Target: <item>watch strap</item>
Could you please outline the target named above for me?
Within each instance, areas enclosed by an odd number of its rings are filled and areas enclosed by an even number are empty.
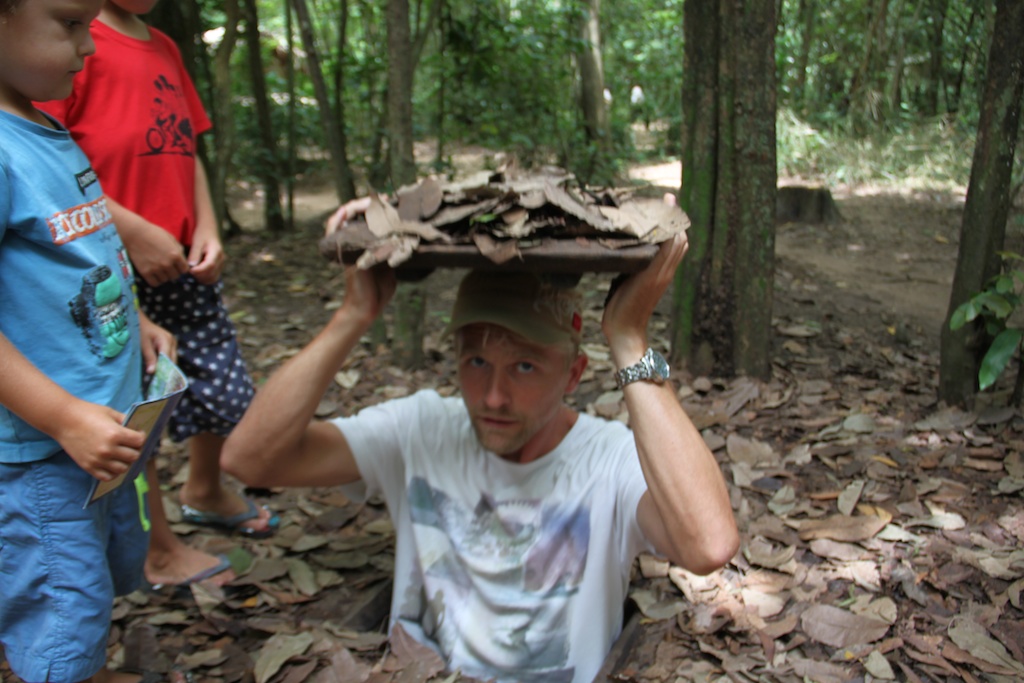
[[[649,347],[638,362],[619,370],[615,374],[616,385],[620,388],[637,381],[649,380],[660,384],[668,378],[667,364],[658,353]]]

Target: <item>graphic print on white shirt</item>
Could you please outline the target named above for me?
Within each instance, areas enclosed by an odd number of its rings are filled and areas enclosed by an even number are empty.
[[[539,500],[501,500],[484,493],[472,508],[431,487],[423,478],[413,478],[408,489],[409,508],[421,560],[426,595],[403,606],[403,614],[427,626],[428,635],[457,652],[463,649],[475,659],[492,662],[504,668],[542,672],[544,681],[571,681],[574,671],[568,664],[568,598],[578,591],[586,563],[590,537],[590,510]]]

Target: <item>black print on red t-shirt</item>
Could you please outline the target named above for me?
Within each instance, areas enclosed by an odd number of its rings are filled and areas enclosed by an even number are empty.
[[[153,123],[147,131],[145,140],[148,151],[141,155],[173,154],[193,157],[194,153],[194,135],[183,92],[163,75],[159,75],[153,82],[155,90],[151,112]]]

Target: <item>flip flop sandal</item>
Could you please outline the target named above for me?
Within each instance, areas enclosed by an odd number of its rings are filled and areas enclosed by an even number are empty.
[[[230,569],[232,566],[229,558],[222,554],[217,554],[218,563],[213,566],[199,572],[176,584],[148,584],[149,590],[158,592],[166,588],[172,588],[176,591],[184,590],[188,591],[190,586],[195,583],[205,580]]]
[[[275,533],[279,525],[279,518],[276,514],[272,514],[267,523],[267,529],[259,530],[242,525],[246,522],[258,518],[260,514],[260,508],[250,499],[246,499],[247,511],[231,516],[224,516],[216,513],[199,510],[186,504],[181,505],[182,515],[182,520],[188,523],[216,528],[257,539],[269,537]]]

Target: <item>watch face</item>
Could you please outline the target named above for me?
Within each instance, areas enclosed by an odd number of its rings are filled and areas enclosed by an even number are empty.
[[[653,350],[650,355],[651,365],[653,371],[654,377],[664,380],[668,378],[670,374],[670,368],[665,358],[659,353]]]

